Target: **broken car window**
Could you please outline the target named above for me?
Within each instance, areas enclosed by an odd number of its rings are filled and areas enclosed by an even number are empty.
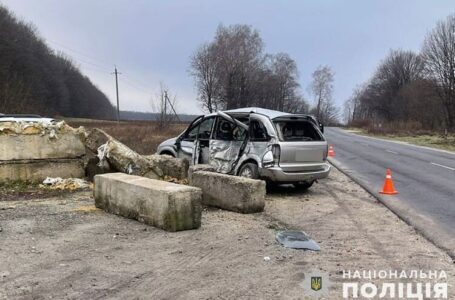
[[[317,131],[312,123],[304,120],[280,120],[274,122],[276,126],[280,140],[285,141],[319,141],[323,140],[321,135]]]
[[[215,135],[215,139],[219,140],[230,141],[241,141],[245,139],[246,131],[246,130],[241,127],[238,126],[233,123],[226,120],[222,118],[219,118],[216,127]]]
[[[268,141],[269,137],[266,129],[262,122],[256,120],[252,120],[249,125],[250,133],[250,140],[253,141]]]
[[[198,135],[198,131],[199,133],[199,139],[210,139],[211,131],[214,120],[214,117],[210,117],[195,125],[189,130],[184,139],[184,140],[189,141],[194,141]]]
[[[215,118],[213,117],[211,117],[204,120],[200,123],[198,134],[198,139],[202,140],[206,140],[210,139],[212,128],[213,123]]]

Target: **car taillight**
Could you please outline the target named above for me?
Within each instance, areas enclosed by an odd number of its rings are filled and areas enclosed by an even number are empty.
[[[280,146],[278,144],[274,144],[272,147],[272,151],[274,163],[275,166],[278,166],[279,164],[279,163],[281,152]]]

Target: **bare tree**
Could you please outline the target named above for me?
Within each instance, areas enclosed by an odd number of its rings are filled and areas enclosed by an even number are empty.
[[[312,81],[310,86],[310,90],[315,98],[316,105],[315,112],[317,118],[326,123],[332,121],[336,119],[338,113],[332,99],[333,88],[334,74],[332,70],[329,66],[319,66],[312,74]]]
[[[257,71],[260,67],[263,61],[263,42],[257,30],[254,30],[251,26],[239,25],[224,26],[219,25],[213,44],[216,50],[219,61],[218,66],[218,74],[222,87],[220,97],[227,109],[247,106],[248,102],[255,95],[251,95],[252,89],[257,75]]]
[[[220,94],[220,86],[217,71],[217,54],[213,45],[205,44],[199,48],[191,58],[191,74],[194,78],[199,97],[199,100],[203,109],[211,113],[218,110],[220,106],[218,95]]]
[[[424,71],[424,63],[421,56],[411,51],[397,50],[391,50],[387,56],[381,61],[371,79],[362,86],[360,86],[355,89],[351,98],[352,120],[364,120],[368,122],[388,122],[399,121],[404,122],[411,121],[424,122],[423,119],[416,120],[415,115],[424,116],[424,114],[416,114],[415,108],[420,106],[416,104],[415,99],[417,99],[415,94],[410,92],[409,87],[412,86],[415,90],[418,84],[425,88],[429,88],[431,84],[423,81]],[[426,101],[421,96],[417,98]],[[425,93],[428,95],[432,93]]]
[[[433,79],[437,85],[439,94],[445,110],[447,127],[452,129],[455,128],[455,14],[450,16],[444,21],[438,22],[435,28],[426,36],[422,50],[422,54],[425,60],[425,64],[429,77]]]
[[[286,53],[280,53],[273,55],[263,53],[263,42],[258,32],[248,25],[238,25],[226,26],[220,25],[212,42],[202,45],[191,58],[190,72],[194,79],[200,101],[204,110],[211,112],[220,109],[228,109],[241,107],[254,106],[287,111],[297,111],[302,112],[309,109],[299,90],[297,63]]]
[[[298,81],[298,73],[297,66],[295,62],[288,54],[284,53],[279,53],[270,57],[271,61],[270,66],[270,70],[273,75],[275,91],[276,95],[273,100],[273,105],[275,109],[282,110],[287,110],[287,111],[295,109],[295,101],[298,97],[296,95],[296,90],[299,86]]]

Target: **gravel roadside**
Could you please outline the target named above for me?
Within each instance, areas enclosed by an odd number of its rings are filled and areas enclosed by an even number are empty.
[[[214,209],[205,209],[202,216],[202,227],[198,230],[170,233],[127,219],[108,214],[95,208],[89,190],[46,199],[9,201],[0,201],[0,299],[42,299],[46,298],[97,299],[107,298],[112,299],[136,298],[143,299],[230,299],[283,298],[304,299],[307,294],[301,285],[307,273],[314,271],[327,273],[332,283],[326,299],[342,299],[342,270],[443,270],[447,273],[450,299],[454,288],[455,268],[451,258],[421,236],[346,176],[334,169],[328,180],[321,181],[306,192],[284,187],[269,191],[264,213],[245,215]],[[304,230],[318,242],[323,251],[317,252],[287,249],[275,243],[275,233],[282,229]]]

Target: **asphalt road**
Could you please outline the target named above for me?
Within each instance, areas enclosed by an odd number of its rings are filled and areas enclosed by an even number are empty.
[[[333,145],[335,152],[334,162],[343,170],[365,185],[378,196],[381,197],[378,193],[382,188],[385,176],[386,168],[391,168],[395,187],[399,194],[392,196],[382,196],[383,202],[404,219],[411,224],[426,237],[445,250],[455,259],[455,154],[402,143],[393,142],[379,139],[361,136],[338,128],[326,128],[325,135],[329,143]]]

